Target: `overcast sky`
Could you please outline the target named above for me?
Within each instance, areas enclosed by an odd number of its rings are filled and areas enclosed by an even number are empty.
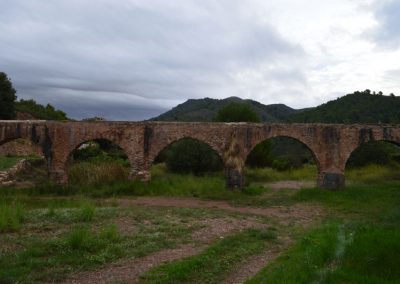
[[[12,80],[19,98],[32,98],[41,103],[50,103],[66,111],[71,118],[99,116],[114,120],[142,120],[155,116],[190,98],[225,98],[231,96],[254,99],[265,104],[282,103],[294,108],[311,107],[354,91],[368,89],[400,95],[400,0],[206,0],[0,0],[0,71],[6,72]]]

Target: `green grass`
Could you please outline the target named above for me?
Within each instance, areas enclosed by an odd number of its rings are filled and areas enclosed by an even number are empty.
[[[88,222],[92,221],[95,213],[96,207],[92,204],[88,202],[84,202],[86,203],[82,203],[76,215],[76,221],[81,222]]]
[[[318,272],[334,260],[337,241],[337,237],[339,230],[339,226],[336,224],[331,224],[312,231],[300,239],[294,248],[291,249],[261,271],[252,279],[246,282],[247,284],[260,283],[312,283],[318,279]]]
[[[162,265],[155,268],[144,274],[141,278],[141,283],[219,283],[234,267],[234,265],[240,262],[247,257],[259,253],[276,238],[273,232],[251,229],[243,232],[226,238],[210,246],[203,252],[197,255],[181,260]]]
[[[394,163],[390,166],[376,165],[372,164],[361,168],[351,168],[346,170],[346,180],[347,184],[356,184],[363,183],[365,184],[378,183],[378,184],[388,180],[400,180],[400,168],[399,164]]]
[[[314,203],[322,205],[338,212],[341,214],[357,214],[364,218],[372,216],[379,213],[385,212],[400,202],[400,181],[387,181],[380,184],[375,184],[369,185],[363,184],[347,186],[343,191],[332,191],[316,189],[304,189],[300,190],[290,198],[295,202],[301,202]]]
[[[400,263],[398,259],[400,255],[400,232],[397,225],[368,224],[357,222],[348,224],[328,224],[320,228],[314,229],[299,240],[295,246],[261,271],[252,279],[246,282],[247,284],[260,283],[400,283]]]
[[[15,231],[19,229],[23,220],[25,212],[25,211],[20,202],[14,201],[7,203],[3,201],[0,204],[0,232]]]
[[[22,159],[21,157],[9,156],[0,156],[0,171],[4,171],[9,169],[13,166],[20,160]]]
[[[69,168],[68,174],[69,182],[72,184],[86,184],[90,185],[107,184],[117,181],[127,181],[129,174],[129,168],[122,163],[118,161],[114,161],[110,161],[92,162],[82,162],[76,163]]]
[[[226,216],[231,213],[214,210],[201,210],[182,208],[144,208],[137,206],[126,208],[113,207],[109,202],[106,206],[103,197],[138,196],[180,196],[227,200],[236,205],[257,207],[307,205],[314,205],[324,209],[325,219],[307,230],[284,225],[278,229],[280,233],[284,230],[296,242],[293,246],[259,273],[250,283],[400,283],[399,267],[400,247],[400,192],[399,167],[369,166],[363,169],[349,169],[346,173],[348,187],[341,191],[330,191],[312,188],[297,190],[273,190],[255,185],[264,182],[283,180],[313,180],[317,170],[311,166],[288,172],[279,172],[267,169],[247,170],[250,185],[242,192],[226,190],[223,172],[207,176],[179,175],[167,172],[164,165],[155,165],[152,170],[152,181],[147,184],[137,181],[79,183],[62,187],[49,183],[26,189],[5,188],[0,190],[0,243],[0,283],[28,283],[38,281],[57,282],[70,273],[94,269],[122,258],[139,257],[162,249],[175,247],[189,241],[191,232],[197,228],[199,219]],[[214,243],[196,256],[156,267],[141,279],[146,283],[217,283],[223,280],[234,267],[252,255],[272,244],[273,234],[269,231],[263,233],[257,230],[249,230]],[[122,218],[128,218],[135,225],[135,233],[125,234],[114,223]]]
[[[302,167],[285,171],[279,171],[272,168],[246,168],[245,174],[247,179],[253,182],[272,182],[284,180],[286,181],[289,180],[299,181],[310,180],[316,180],[317,172],[316,166],[312,165],[306,165]]]
[[[164,208],[155,208],[135,207],[131,209],[105,208],[96,209],[96,217],[89,223],[75,221],[75,215],[81,208],[70,209],[54,209],[53,215],[49,216],[47,211],[39,209],[32,210],[26,224],[26,228],[22,227],[20,236],[6,235],[1,237],[2,245],[11,245],[16,242],[21,247],[16,250],[0,250],[0,283],[58,282],[67,274],[84,270],[89,270],[125,257],[141,257],[162,249],[171,248],[188,241],[193,230],[200,228],[193,222],[199,217],[198,212],[189,212]],[[134,233],[127,234],[119,231],[125,227],[118,227],[112,222],[122,217],[135,225]],[[41,231],[47,232],[44,236],[32,233],[30,228]]]

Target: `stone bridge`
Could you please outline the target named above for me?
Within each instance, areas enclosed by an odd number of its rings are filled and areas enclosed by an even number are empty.
[[[154,160],[161,151],[172,143],[183,138],[192,138],[206,143],[218,153],[225,166],[227,185],[231,187],[241,187],[243,183],[243,168],[247,157],[256,145],[268,139],[276,137],[287,137],[295,139],[307,146],[314,156],[318,168],[317,186],[331,189],[343,187],[345,182],[344,175],[346,163],[352,152],[361,144],[373,140],[383,140],[400,145],[400,125],[321,124],[298,124],[224,123],[132,122],[86,122],[26,121],[0,121],[0,145],[19,138],[27,139],[40,146],[47,161],[49,176],[58,183],[64,183],[68,182],[67,169],[68,163],[74,150],[84,143],[93,140],[106,139],[120,146],[125,152],[128,157],[131,167],[131,177],[146,180],[150,179],[150,168]]]

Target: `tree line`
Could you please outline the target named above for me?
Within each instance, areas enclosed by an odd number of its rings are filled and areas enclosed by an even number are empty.
[[[52,105],[48,104],[44,106],[38,103],[32,99],[26,100],[22,99],[18,101],[17,98],[16,91],[13,87],[10,79],[5,72],[0,72],[0,119],[6,120],[15,119],[17,118],[17,113],[27,113],[37,119],[52,120],[68,120],[66,113],[60,110],[56,110]]]

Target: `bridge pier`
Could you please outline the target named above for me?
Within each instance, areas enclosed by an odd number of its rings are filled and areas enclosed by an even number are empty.
[[[57,184],[62,185],[64,185],[68,183],[68,176],[65,170],[49,170],[48,174],[50,179]]]
[[[231,190],[237,189],[241,189],[244,187],[244,183],[245,177],[244,179],[244,174],[243,170],[240,170],[236,168],[230,167],[226,167],[225,170],[226,187]]]
[[[343,172],[322,172],[318,174],[317,187],[326,189],[335,190],[339,190],[344,188],[345,184],[345,177]]]
[[[132,169],[129,176],[130,179],[133,180],[137,179],[143,182],[147,182],[151,180],[151,174],[150,170],[142,170]]]

